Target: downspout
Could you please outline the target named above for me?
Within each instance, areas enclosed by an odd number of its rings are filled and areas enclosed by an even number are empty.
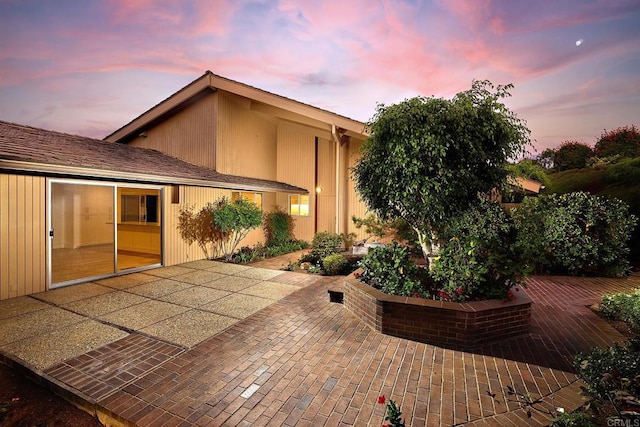
[[[332,123],[332,135],[335,142],[336,151],[335,158],[335,233],[340,234],[340,216],[339,218],[340,210],[340,167],[340,145],[341,147],[340,135],[338,134],[337,127]]]

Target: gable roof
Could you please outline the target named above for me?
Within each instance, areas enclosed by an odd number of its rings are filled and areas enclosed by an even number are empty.
[[[365,123],[334,113],[232,80],[222,77],[207,70],[203,75],[122,127],[103,139],[110,142],[122,142],[126,143],[157,123],[175,114],[182,109],[204,96],[217,90],[221,90],[247,98],[253,102],[251,108],[291,121],[298,122],[332,132],[333,127],[340,129],[343,134],[360,138],[366,137]]]
[[[0,170],[23,171],[54,175],[99,178],[163,184],[178,184],[253,191],[278,191],[294,193],[309,193],[305,189],[280,182],[222,174],[210,169],[189,163],[154,150],[113,143],[81,136],[68,134],[0,121]]]

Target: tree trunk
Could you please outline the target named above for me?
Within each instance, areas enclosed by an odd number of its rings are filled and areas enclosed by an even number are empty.
[[[438,256],[440,247],[439,241],[438,237],[436,233],[432,231],[428,233],[418,230],[414,228],[416,232],[418,237],[418,241],[422,250],[425,264],[428,269],[432,269],[432,263],[434,258]]]

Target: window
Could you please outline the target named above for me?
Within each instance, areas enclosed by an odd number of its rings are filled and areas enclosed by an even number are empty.
[[[232,201],[235,201],[241,198],[252,202],[255,204],[262,210],[262,197],[261,193],[243,192],[232,192]]]
[[[309,195],[289,195],[289,214],[296,216],[309,216]]]

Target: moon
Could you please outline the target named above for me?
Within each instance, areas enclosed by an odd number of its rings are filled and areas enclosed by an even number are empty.
[[[580,46],[584,41],[583,39],[580,39],[576,41],[575,44],[576,46]]]

